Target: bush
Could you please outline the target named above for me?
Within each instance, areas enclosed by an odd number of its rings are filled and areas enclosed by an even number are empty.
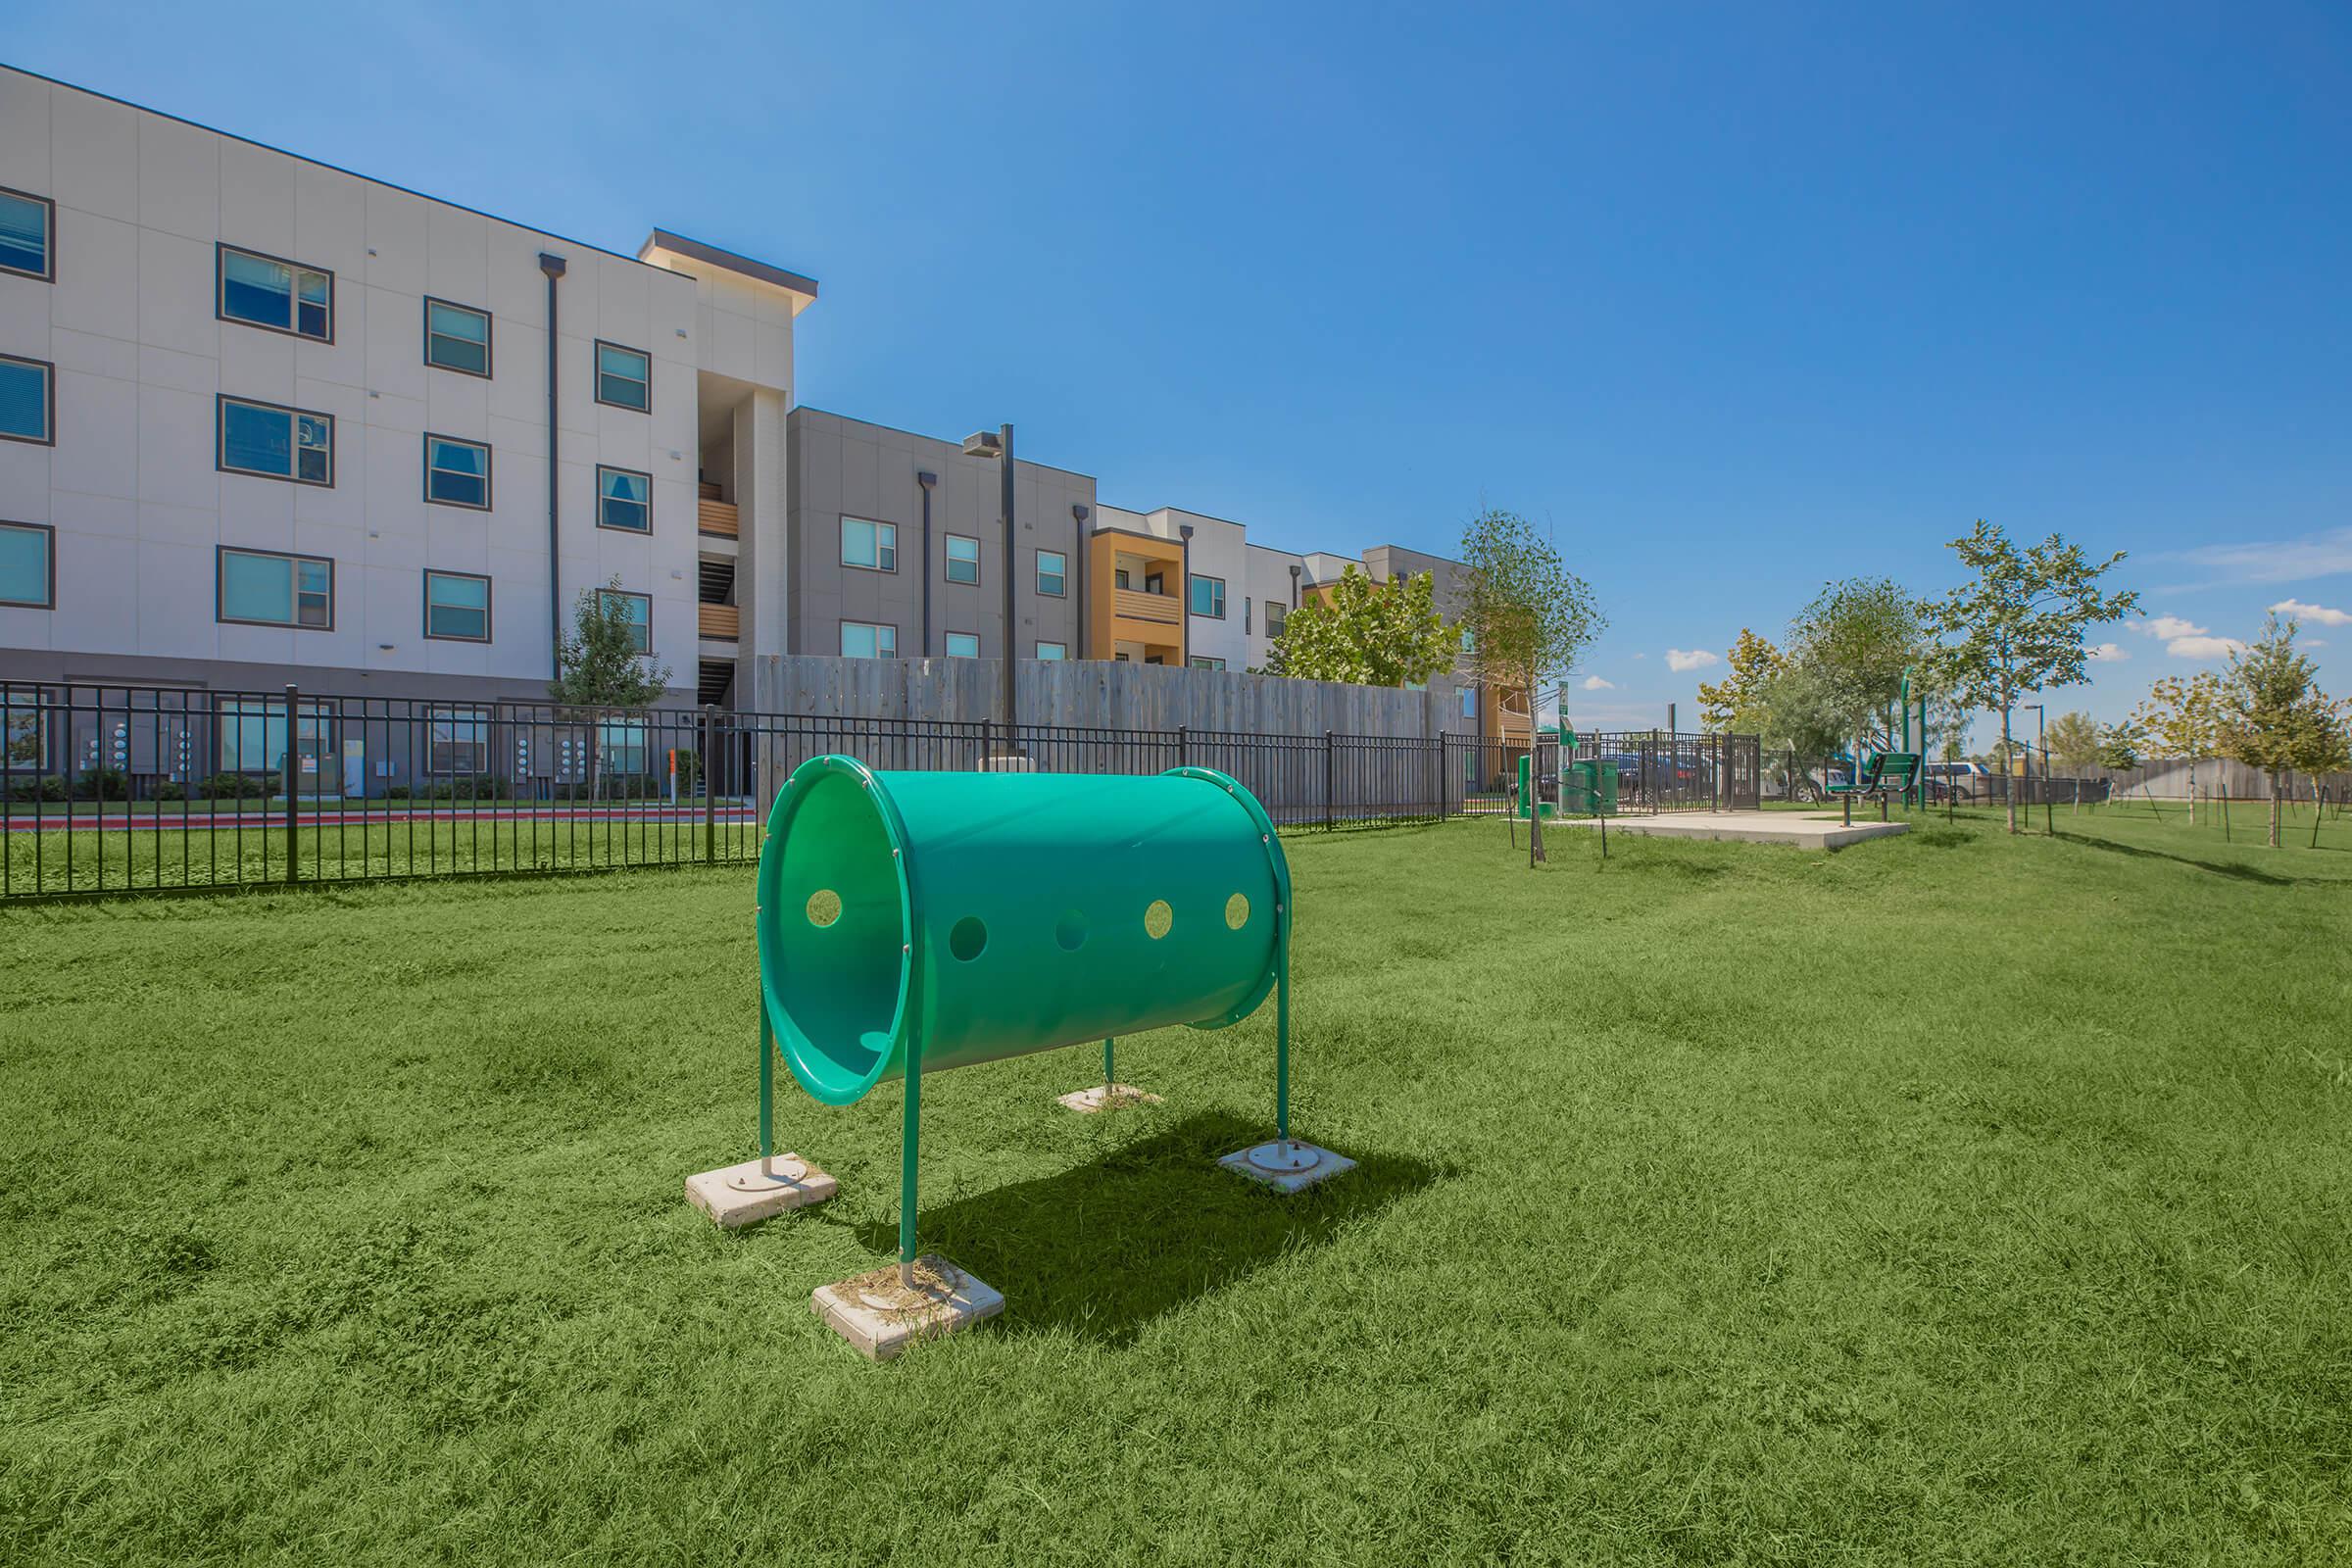
[[[153,797],[159,803],[182,802],[187,798],[186,790],[179,782],[172,780],[163,780],[156,785]]]
[[[412,796],[411,787],[403,782],[388,785],[384,793],[385,798],[391,800],[409,800]]]
[[[99,768],[87,771],[74,780],[73,788],[76,800],[122,801],[128,799],[128,782],[126,774],[120,768]]]
[[[267,787],[260,778],[234,772],[219,772],[204,779],[198,787],[203,797],[215,800],[231,800],[266,796]]]
[[[46,802],[63,802],[68,798],[64,778],[56,775],[45,775],[38,778],[19,780],[8,785],[8,797],[17,803]]]

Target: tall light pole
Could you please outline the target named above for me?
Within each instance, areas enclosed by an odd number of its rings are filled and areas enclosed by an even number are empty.
[[[2042,744],[2046,733],[2046,704],[2023,705],[2019,708],[2035,711],[2037,720],[2036,749],[2042,753],[2046,777],[2046,747]],[[2030,780],[2033,768],[2033,760],[2031,756],[2027,760],[2026,777]],[[2030,828],[2030,802],[2027,808]]]
[[[1016,543],[1013,427],[1005,422],[995,435],[982,430],[967,437],[963,445],[964,455],[999,461],[1001,467],[1001,507],[1004,534],[1004,594],[1003,701],[1005,734],[1004,756],[1024,757],[1018,741],[1015,675],[1017,629],[1015,606]]]

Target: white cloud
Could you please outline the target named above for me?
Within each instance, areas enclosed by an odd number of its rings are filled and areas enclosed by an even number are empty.
[[[2305,638],[2300,640],[2300,646],[2306,649],[2323,649],[2328,647],[2329,643],[2327,639],[2315,638]]]
[[[2202,547],[2158,558],[2185,562],[2218,571],[2228,580],[2251,582],[2283,582],[2352,572],[2352,528],[2336,528],[2292,540],[2252,542]]]
[[[2180,617],[2166,614],[2128,623],[2132,629],[2149,637],[2166,640],[2206,636],[2209,629]]]
[[[1610,682],[1596,674],[1591,674],[1582,683],[1582,688],[1587,691],[1598,691],[1615,689],[1614,683]]]
[[[2123,662],[2129,661],[2130,655],[2117,644],[2113,642],[2106,642],[2094,646],[2086,651],[2086,661],[2096,662]]]
[[[1690,650],[1669,649],[1666,654],[1666,662],[1670,669],[1676,672],[1685,672],[1713,665],[1719,662],[1719,657],[1713,652],[1701,649]]]
[[[2167,643],[2166,652],[2175,657],[2193,660],[2218,661],[2232,653],[2243,652],[2246,645],[2237,639],[2205,635],[2186,635],[2173,638]]]
[[[2352,626],[2352,612],[2289,598],[2269,607],[2272,612],[2306,622],[2331,626]]]

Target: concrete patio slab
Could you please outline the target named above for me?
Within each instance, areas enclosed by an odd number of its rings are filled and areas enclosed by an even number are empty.
[[[1653,815],[1610,817],[1608,822],[1611,833],[1755,843],[1783,844],[1817,850],[1836,850],[1868,839],[1908,833],[1911,823],[1901,819],[1883,822],[1859,816],[1849,827],[1834,812],[1824,815],[1801,811],[1668,811]],[[1554,818],[1552,826],[1591,828],[1597,826],[1593,818]]]

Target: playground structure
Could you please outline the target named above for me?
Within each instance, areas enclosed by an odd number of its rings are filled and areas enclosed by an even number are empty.
[[[1114,1038],[1169,1025],[1227,1028],[1276,998],[1275,1139],[1224,1156],[1218,1163],[1288,1193],[1346,1170],[1354,1162],[1289,1136],[1291,883],[1275,826],[1254,796],[1223,773],[1188,766],[1152,776],[876,771],[850,758],[825,755],[797,767],[774,803],[758,871],[760,980],[759,1160],[689,1178],[690,1196],[722,1226],[745,1224],[832,1195],[832,1178],[773,1144],[774,1058],[820,1103],[847,1107],[891,1079],[904,1081],[899,1253],[895,1282],[885,1270],[816,1291],[814,1309],[869,1356],[885,1359],[914,1338],[950,1331],[1002,1309],[1003,1297],[916,1246],[922,1075],[1082,1043],[1104,1046],[1103,1104],[1139,1097],[1112,1078]]]
[[[1852,751],[1833,757],[1831,774],[1824,784],[1827,794],[1840,801],[1845,821],[1850,825],[1853,798],[1867,795],[1878,799],[1884,820],[1891,798],[1899,798],[1904,805],[1925,805],[1927,703],[1924,693],[1916,703],[1917,741],[1914,745],[1912,676],[1905,670],[1896,709],[1899,718],[1900,745],[1896,746],[1897,715],[1882,714],[1882,730],[1856,736]]]
[[[1544,816],[1609,816],[1619,812],[1620,765],[1614,757],[1575,758],[1578,741],[1573,729],[1561,725],[1541,727],[1530,750],[1517,760],[1517,779],[1512,800],[1512,815],[1525,821],[1533,810]]]

